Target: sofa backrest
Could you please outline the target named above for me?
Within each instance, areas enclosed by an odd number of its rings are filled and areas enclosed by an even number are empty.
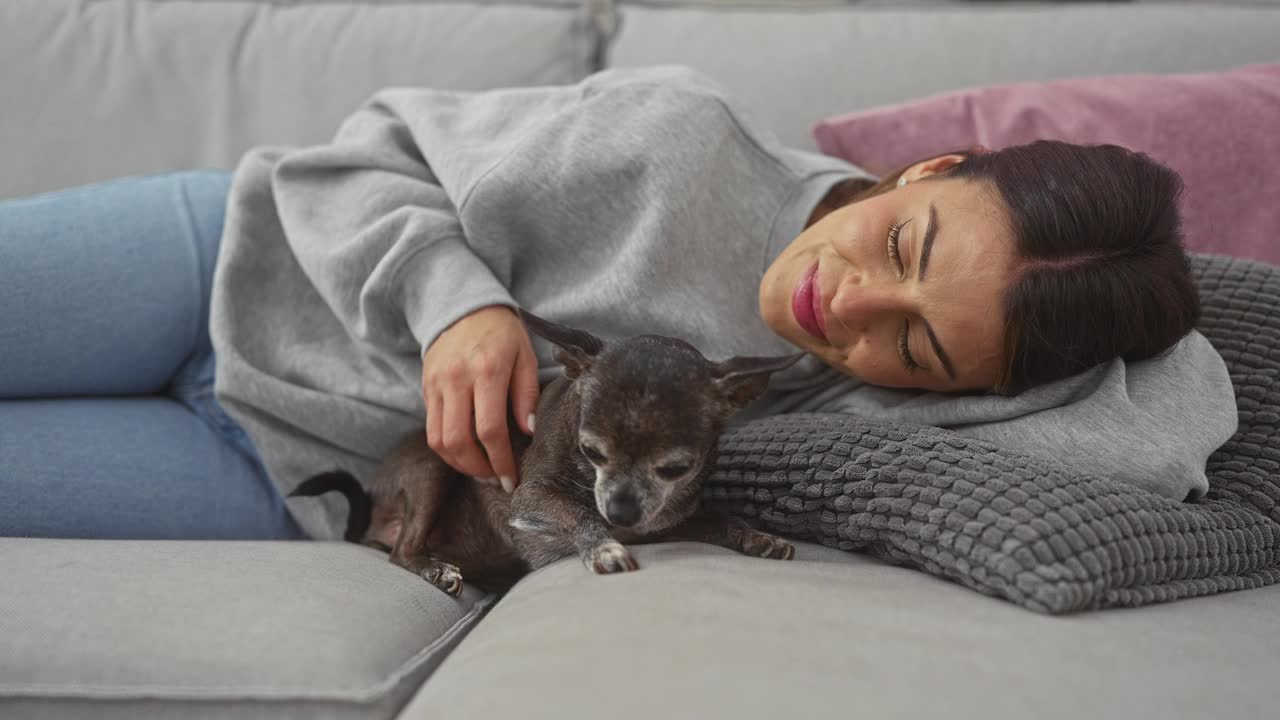
[[[0,198],[120,176],[192,168],[232,168],[245,149],[258,144],[312,144],[330,139],[341,120],[379,88],[400,85],[469,89],[577,82],[592,71],[600,39],[584,5],[577,0],[482,2],[268,2],[117,0],[3,0],[0,13]]]
[[[1280,5],[1246,3],[1021,3],[1010,5],[919,0],[908,2],[815,0],[303,0],[3,0],[0,14],[0,199],[120,176],[193,168],[232,168],[245,149],[258,144],[312,144],[329,139],[342,119],[381,87],[403,85],[474,89],[575,82],[604,65],[683,63],[708,73],[726,85],[744,106],[790,145],[813,149],[811,127],[822,117],[968,86],[1102,73],[1205,71],[1280,59]]]
[[[927,5],[919,3],[761,2],[731,6],[670,0],[622,0],[620,28],[608,50],[608,63],[621,67],[673,62],[690,65],[720,80],[740,103],[789,145],[813,150],[812,127],[818,119],[951,90],[991,84],[1117,73],[1167,73],[1223,70],[1247,64],[1280,60],[1280,6],[1239,3],[948,3]]]

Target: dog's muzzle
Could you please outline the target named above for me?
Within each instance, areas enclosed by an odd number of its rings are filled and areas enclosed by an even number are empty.
[[[639,500],[631,493],[623,491],[614,493],[607,501],[605,509],[605,517],[608,522],[616,526],[626,528],[634,526],[641,520],[642,510]]]

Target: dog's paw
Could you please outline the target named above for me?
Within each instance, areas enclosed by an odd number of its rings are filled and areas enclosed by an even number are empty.
[[[438,561],[434,562],[422,570],[420,574],[422,578],[446,593],[454,597],[459,597],[463,591],[464,585],[462,576],[458,567]]]
[[[588,567],[597,574],[607,574],[634,571],[640,567],[626,547],[615,541],[609,541],[596,546],[584,559]]]
[[[749,529],[744,530],[740,542],[740,550],[746,555],[763,558],[785,560],[794,559],[795,549],[793,545],[780,537],[767,533]]]

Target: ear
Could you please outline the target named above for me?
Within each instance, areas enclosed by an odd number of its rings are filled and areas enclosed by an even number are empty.
[[[771,357],[734,357],[717,364],[713,370],[714,386],[732,412],[744,407],[764,393],[767,388],[770,374],[788,367],[793,364],[807,353],[802,352],[790,355]]]
[[[959,152],[940,155],[914,164],[906,168],[901,174],[909,183],[944,171],[968,159],[968,154]],[[981,154],[975,152],[972,154]]]
[[[568,377],[575,378],[590,369],[595,357],[603,350],[604,342],[588,332],[563,326],[541,318],[520,308],[519,313],[520,318],[533,333],[555,344],[558,348],[555,355],[555,360],[564,366]]]

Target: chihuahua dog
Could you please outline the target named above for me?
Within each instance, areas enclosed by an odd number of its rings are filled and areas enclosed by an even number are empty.
[[[313,496],[336,490],[347,496],[351,511],[345,538],[388,551],[392,562],[414,572],[451,595],[460,595],[465,580],[490,591],[503,591],[528,572],[575,553],[596,573],[628,572],[639,567],[624,544],[684,539],[712,543],[757,557],[791,559],[795,548],[779,537],[756,530],[740,519],[698,512],[701,487],[714,466],[719,436],[730,416],[765,392],[770,374],[792,365],[803,353],[777,357],[737,357],[718,363],[710,362],[688,342],[651,334],[609,344],[582,330],[571,329],[521,311],[522,320],[531,331],[553,343],[564,374],[545,386],[538,401],[536,430],[530,439],[509,419],[509,430],[521,481],[513,494],[471,480],[452,468],[430,449],[422,431],[407,436],[376,471],[368,495],[353,476],[341,470],[306,479],[291,495]]]

